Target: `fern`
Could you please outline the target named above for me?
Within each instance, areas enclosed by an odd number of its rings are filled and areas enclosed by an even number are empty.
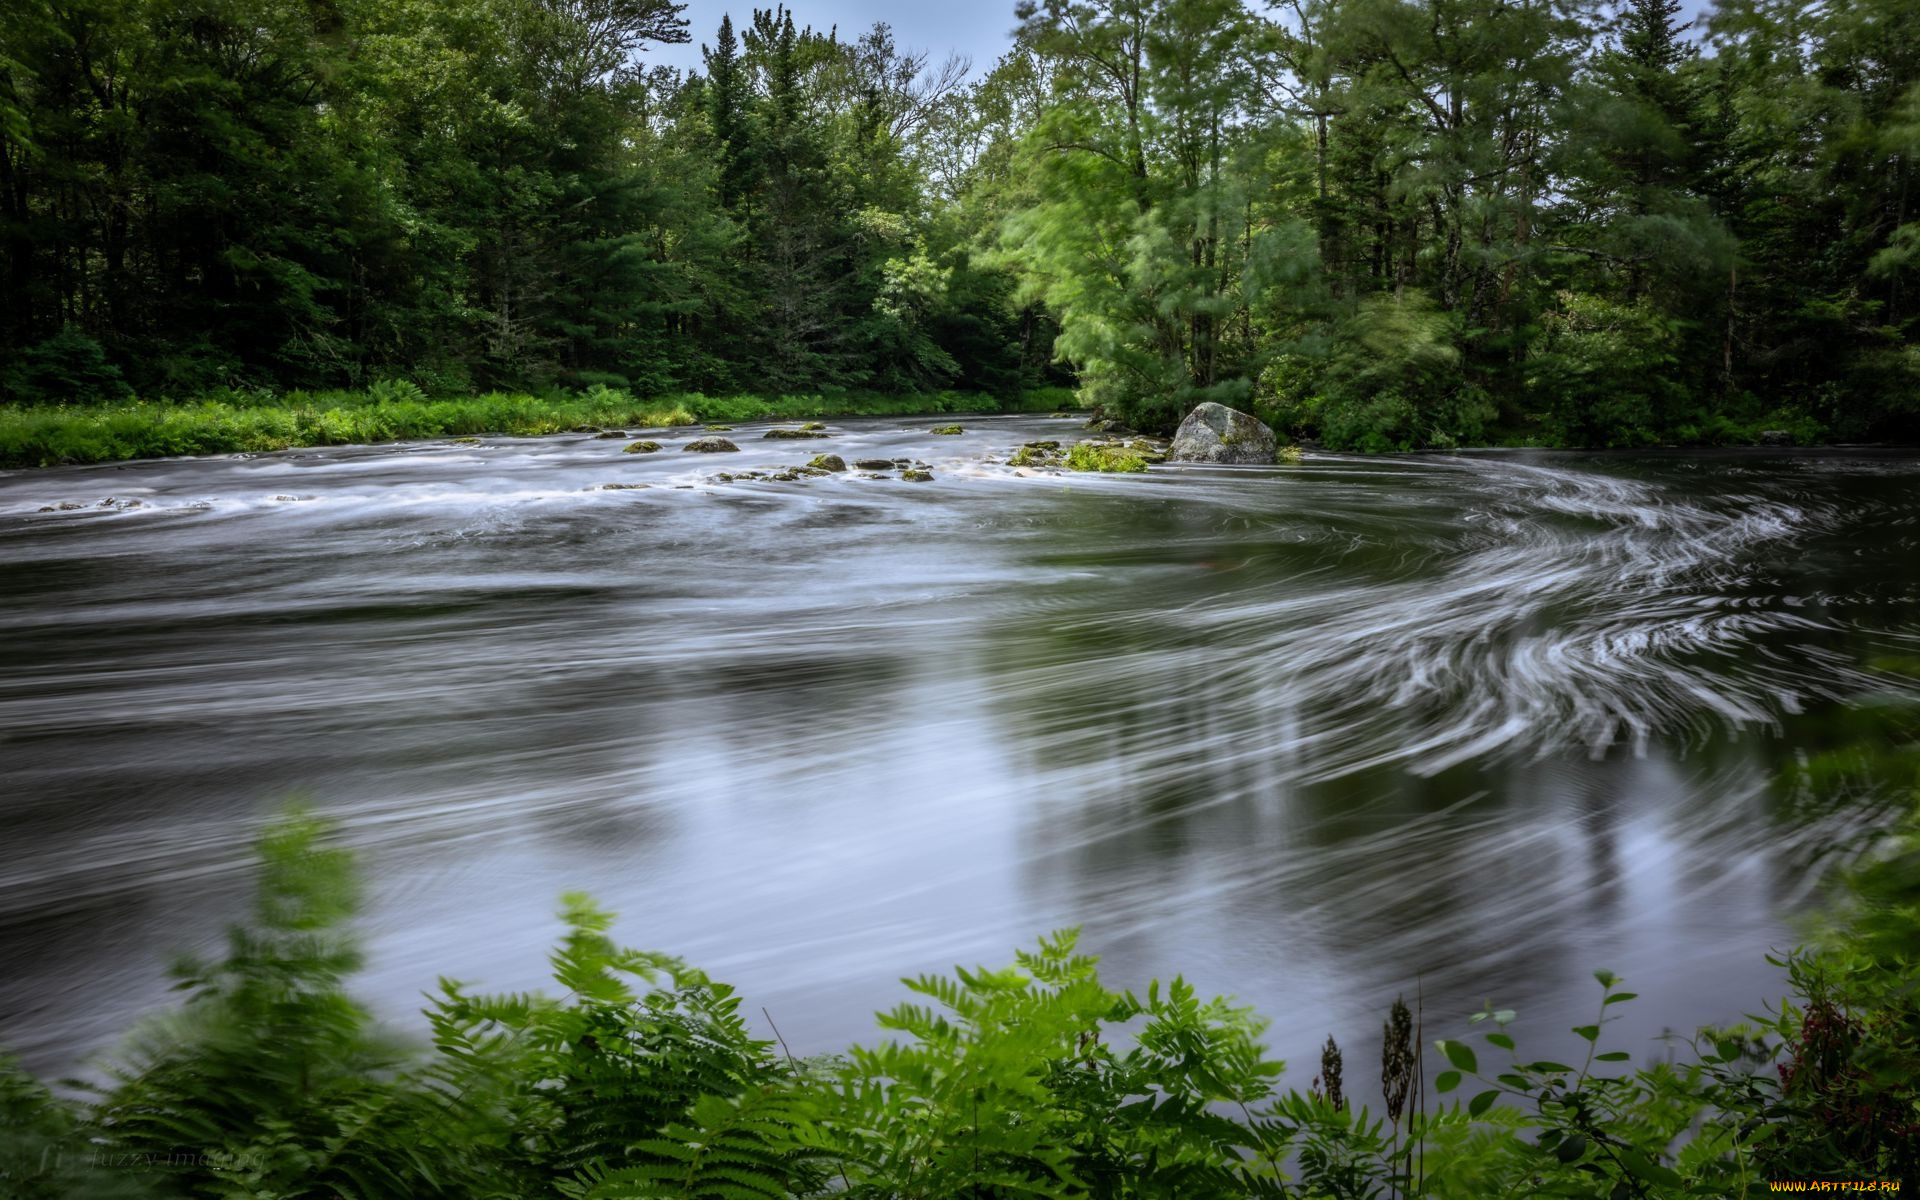
[[[572,1200],[767,1200],[837,1194],[857,1200],[1197,1200],[1294,1195],[1354,1200],[1384,1196],[1583,1195],[1738,1195],[1786,1153],[1825,1163],[1837,1154],[1832,1114],[1750,1068],[1785,1047],[1805,1061],[1817,1030],[1786,1010],[1762,1037],[1710,1037],[1693,1062],[1607,1075],[1595,1068],[1625,1057],[1601,1052],[1582,1070],[1517,1057],[1506,1011],[1481,1013],[1484,1055],[1503,1050],[1513,1061],[1486,1076],[1464,1042],[1438,1043],[1451,1067],[1432,1082],[1442,1096],[1473,1076],[1486,1087],[1467,1102],[1393,1113],[1394,1125],[1314,1091],[1281,1093],[1254,1014],[1175,979],[1138,993],[1109,991],[1071,932],[1052,935],[1002,969],[975,968],[905,981],[915,997],[878,1018],[889,1040],[809,1065],[776,1059],[745,1023],[737,994],[670,956],[624,949],[611,938],[612,916],[577,895],[563,900],[567,930],[551,959],[560,994],[476,994],[446,979],[427,1010],[432,1046],[409,1050],[379,1037],[343,985],[360,958],[348,927],[357,895],[349,862],[315,818],[295,812],[262,836],[263,877],[251,921],[234,928],[222,961],[182,963],[183,1008],[143,1027],[122,1051],[114,1082],[91,1104],[65,1103],[0,1057],[0,1195],[35,1200],[171,1197],[515,1200],[554,1193]],[[1886,974],[1880,1024],[1845,1027],[1904,1054],[1909,982]],[[1911,933],[1911,910],[1883,901],[1855,925],[1885,942],[1897,967]],[[1629,999],[1603,971],[1600,1018],[1574,1032],[1597,1041],[1614,1001]],[[1874,1098],[1903,1122],[1913,1104],[1905,1074]],[[164,1173],[105,1170],[98,1163],[128,1154],[167,1164]],[[1860,953],[1852,970],[1863,978],[1879,959]],[[1873,1151],[1906,1172],[1897,1145]],[[1804,984],[1814,966],[1796,958],[1793,979]]]
[[[769,1083],[733,1099],[707,1094],[694,1103],[686,1121],[668,1125],[659,1135],[634,1144],[632,1152],[650,1161],[617,1170],[589,1168],[561,1185],[562,1193],[577,1200],[647,1200],[670,1197],[680,1200],[759,1200],[812,1193],[821,1184],[820,1149],[800,1134],[816,1115],[809,1097]]]

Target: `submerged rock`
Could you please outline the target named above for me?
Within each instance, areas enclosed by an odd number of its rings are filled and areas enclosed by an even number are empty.
[[[908,469],[901,472],[900,479],[918,482],[932,481],[935,477],[930,470],[920,469]]]
[[[599,490],[639,490],[648,489],[651,485],[643,483],[610,483],[601,485]]]
[[[831,436],[822,429],[804,428],[777,428],[769,430],[762,435],[764,439],[789,439],[822,438]]]
[[[1270,428],[1251,415],[1214,402],[1205,402],[1198,406],[1184,419],[1175,435],[1167,455],[1168,461],[1231,464],[1273,464],[1278,440]]]
[[[821,454],[809,461],[808,466],[817,470],[832,472],[843,472],[848,469],[847,464],[840,456],[831,454]]]
[[[956,424],[945,425],[932,427],[929,432],[935,435],[960,435],[964,433],[963,426]]]
[[[892,460],[884,459],[857,459],[852,464],[855,469],[863,471],[890,471],[894,468],[895,464]]]
[[[625,438],[628,433],[624,430],[610,429],[602,431],[596,435],[597,438],[605,440]]]
[[[714,423],[705,425],[704,428],[710,432],[730,432],[734,430],[733,426],[725,424]]]
[[[702,437],[689,442],[683,448],[683,452],[715,453],[720,452],[739,452],[739,447],[730,440],[719,437]]]
[[[633,454],[658,452],[661,448],[660,443],[650,440],[634,441],[623,449],[623,453]]]

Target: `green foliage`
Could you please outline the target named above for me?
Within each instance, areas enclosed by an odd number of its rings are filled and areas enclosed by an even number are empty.
[[[910,395],[843,393],[773,396],[707,396],[695,393],[642,400],[621,389],[595,385],[575,395],[551,392],[540,396],[496,392],[457,398],[429,398],[411,381],[375,383],[366,392],[274,393],[264,390],[227,390],[196,403],[153,402],[0,408],[0,467],[36,466],[149,457],[271,451],[299,446],[365,444],[400,439],[425,439],[479,435],[540,436],[586,426],[650,428],[796,418],[1048,411],[1057,406],[1058,391],[1008,398],[952,392]]]
[[[1142,455],[1125,446],[1110,445],[1082,442],[1070,447],[1064,464],[1069,468],[1076,471],[1111,473],[1138,473],[1147,471],[1147,462]]]
[[[1312,1090],[1282,1091],[1253,1013],[1176,980],[1135,993],[1109,990],[1071,932],[1052,935],[1002,969],[975,968],[905,981],[917,998],[879,1017],[885,1040],[831,1060],[797,1064],[751,1033],[736,993],[672,957],[619,947],[609,915],[581,896],[565,899],[566,933],[551,957],[558,996],[481,994],[444,980],[427,1013],[432,1048],[408,1048],[378,1035],[342,985],[360,959],[348,925],[358,894],[349,860],[324,823],[296,810],[261,837],[262,879],[251,921],[234,929],[222,961],[182,963],[185,1005],[143,1026],[122,1052],[113,1082],[89,1102],[57,1099],[10,1062],[0,1059],[0,1180],[19,1197],[516,1197],[554,1193],[579,1200],[853,1197],[1427,1197],[1466,1200],[1490,1195],[1759,1197],[1770,1179],[1916,1181],[1920,1120],[1920,1009],[1916,996],[1920,811],[1872,841],[1846,874],[1842,898],[1813,946],[1784,960],[1795,997],[1739,1029],[1702,1031],[1681,1054],[1636,1068],[1606,1045],[1606,1028],[1633,995],[1604,970],[1593,1018],[1572,1031],[1585,1048],[1577,1065],[1531,1058],[1510,1031],[1517,1014],[1489,1007],[1423,1051],[1420,1025],[1403,1003],[1388,1014],[1381,1070],[1387,1113],[1378,1117],[1342,1097],[1343,1057],[1330,1037]]]
[[[100,342],[71,326],[64,326],[56,334],[19,352],[0,380],[0,389],[17,404],[81,401],[116,401],[132,395],[118,368],[109,362]]]
[[[155,1194],[137,1174],[111,1170],[85,1114],[59,1101],[11,1058],[0,1055],[0,1183],[13,1200],[133,1200]]]
[[[1542,424],[1556,443],[1575,446],[1634,446],[1658,440],[1658,431],[1671,428],[1686,399],[1685,390],[1671,376],[1677,361],[1677,326],[1643,304],[1627,307],[1596,296],[1564,293],[1560,308],[1544,316],[1541,335],[1529,356],[1529,386],[1545,416]]]
[[[1373,451],[1504,441],[1610,446],[1744,442],[1781,428],[1798,440],[1920,437],[1913,162],[1920,153],[1920,35],[1906,0],[1819,6],[1727,0],[1688,32],[1676,0],[1543,7],[1490,0],[1311,0],[1279,10],[1221,0],[1027,0],[1012,51],[978,78],[899,46],[885,24],[850,37],[778,6],[721,22],[697,72],[641,67],[647,45],[688,39],[682,6],[657,0],[237,4],[232,0],[20,0],[0,18],[0,393],[13,406],[209,395],[245,383],[318,393],[371,387],[389,409],[458,393],[601,389],[643,397],[986,395],[1006,406],[1036,388],[1069,388],[1130,426],[1163,433],[1203,399],[1257,409],[1301,436]],[[110,457],[96,430],[18,453],[9,462]],[[320,440],[399,436],[339,415]],[[214,450],[221,437],[179,428],[173,444]],[[260,428],[224,439],[249,444],[293,437]]]
[[[1006,970],[957,969],[954,977],[921,977],[906,984],[930,1003],[903,1005],[880,1018],[881,1027],[909,1039],[851,1051],[845,1064],[815,1086],[822,1128],[843,1147],[844,1188],[855,1196],[1159,1196],[1259,1193],[1275,1165],[1261,1156],[1257,1130],[1222,1111],[1251,1115],[1269,1098],[1280,1065],[1266,1060],[1257,1039],[1260,1021],[1221,1000],[1202,1001],[1184,981],[1152,986],[1144,999],[1101,986],[1094,959],[1076,953],[1074,933],[1048,937]]]
[[[340,392],[269,394],[231,391],[196,403],[134,402],[123,404],[0,409],[0,466],[34,466],[162,456],[272,451],[297,446],[364,444],[392,440],[497,434],[527,436],[556,433],[581,425],[658,427],[692,424],[696,419],[683,404],[668,401],[640,402],[622,392],[603,389],[576,397],[494,393],[455,399],[429,399],[411,382],[395,381],[358,393]]]
[[[1374,452],[1450,446],[1481,441],[1495,411],[1483,392],[1464,379],[1457,323],[1421,294],[1410,292],[1403,296],[1370,297],[1337,326],[1321,357],[1293,356],[1276,362],[1264,382],[1275,394],[1269,411],[1279,426],[1300,433],[1316,432],[1329,446]]]

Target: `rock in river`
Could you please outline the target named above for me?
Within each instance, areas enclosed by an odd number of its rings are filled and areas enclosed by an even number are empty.
[[[860,459],[852,463],[855,469],[863,471],[891,471],[896,466],[892,460],[882,459]]]
[[[832,472],[843,472],[847,470],[847,464],[840,456],[831,454],[823,454],[811,459],[808,465],[814,469]]]
[[[1252,415],[1212,402],[1205,402],[1196,407],[1182,422],[1167,454],[1168,461],[1231,464],[1272,464],[1275,460],[1277,440],[1273,431]]]
[[[683,452],[699,452],[703,453],[726,452],[738,452],[739,447],[729,440],[721,437],[702,437],[689,442],[683,448]]]

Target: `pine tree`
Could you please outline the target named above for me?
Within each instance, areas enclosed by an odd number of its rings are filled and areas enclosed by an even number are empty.
[[[721,207],[732,210],[746,198],[752,168],[750,119],[751,94],[730,15],[723,15],[714,49],[702,48],[707,72],[707,112],[720,163],[718,197]]]

